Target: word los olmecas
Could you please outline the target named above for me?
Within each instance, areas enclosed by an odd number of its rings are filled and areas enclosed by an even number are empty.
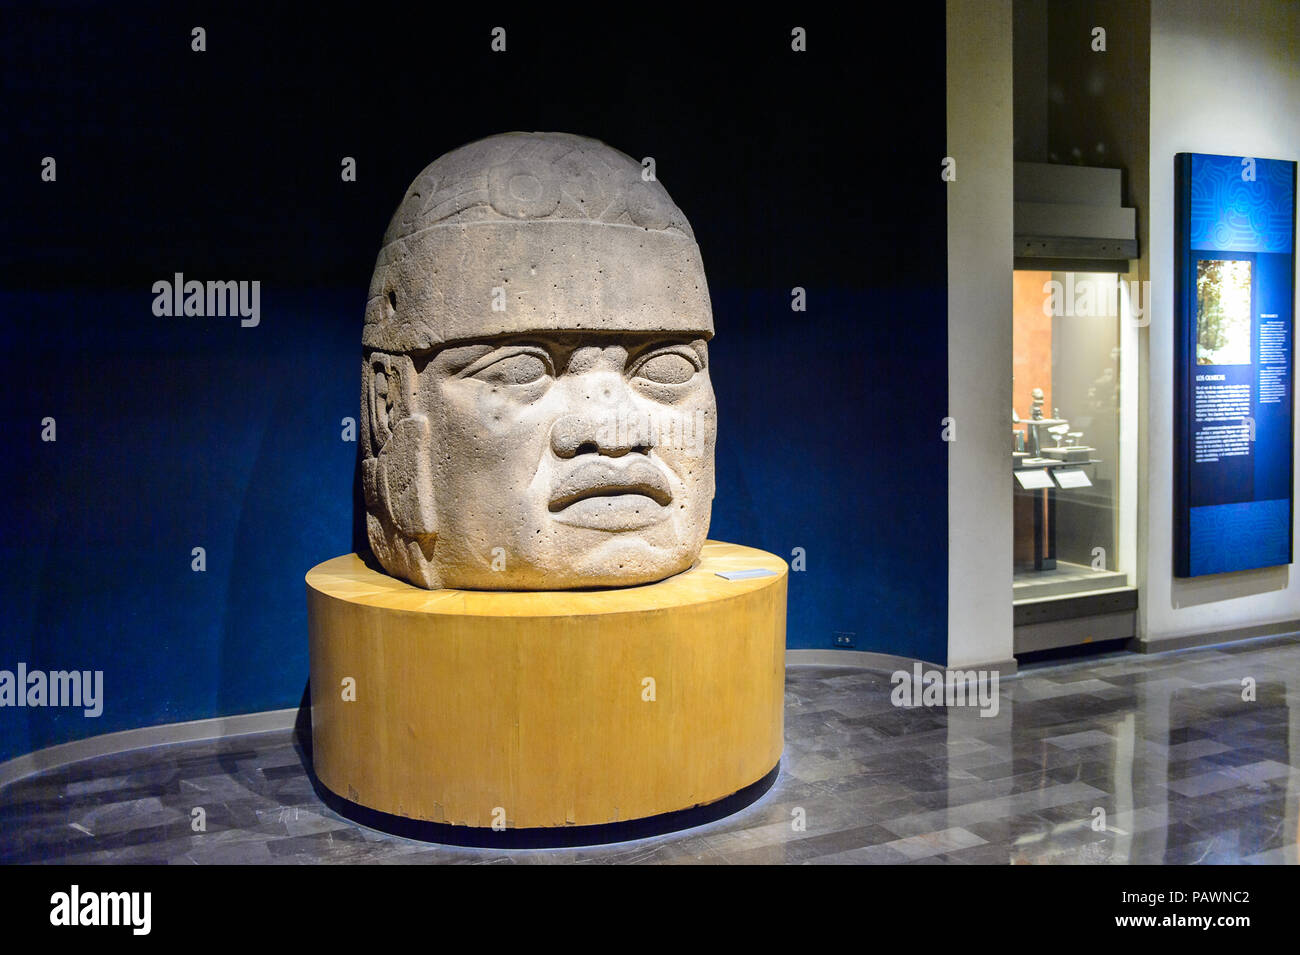
[[[33,707],[83,707],[84,716],[92,718],[99,717],[103,709],[103,671],[28,671],[25,663],[18,662],[16,672],[0,669],[0,706]]]
[[[153,314],[160,317],[183,316],[210,317],[241,316],[241,327],[256,327],[260,321],[260,281],[185,281],[182,273],[175,273],[173,281],[160,280],[153,283],[152,290],[154,294]]]
[[[131,926],[134,935],[148,935],[151,929],[151,892],[81,892],[78,885],[73,884],[68,892],[56,892],[51,897],[50,924],[56,926]]]

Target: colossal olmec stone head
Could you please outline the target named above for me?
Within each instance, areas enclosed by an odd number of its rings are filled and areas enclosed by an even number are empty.
[[[659,580],[692,566],[707,534],[714,488],[715,401],[709,377],[707,343],[714,331],[703,264],[690,225],[657,180],[644,181],[640,163],[596,140],[559,133],[507,133],[468,144],[439,157],[413,181],[387,230],[370,286],[363,336],[362,462],[369,542],[386,572],[426,588],[525,590],[631,585]]]

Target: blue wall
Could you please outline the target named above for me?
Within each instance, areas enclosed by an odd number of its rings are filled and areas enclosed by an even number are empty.
[[[97,720],[61,709],[0,708],[0,760],[67,740],[145,725],[296,706],[307,682],[304,571],[355,546],[355,444],[340,440],[341,418],[357,415],[362,304],[380,236],[407,183],[432,157],[473,138],[506,129],[557,129],[593,135],[634,154],[654,151],[663,182],[693,222],[710,279],[717,331],[710,355],[719,408],[718,485],[711,535],[780,553],[805,548],[807,571],[790,575],[789,646],[830,648],[835,631],[855,633],[855,648],[942,660],[946,652],[946,446],[938,437],[947,402],[945,207],[939,168],[944,136],[943,4],[931,1],[877,17],[880,36],[909,36],[910,74],[893,58],[862,58],[858,37],[812,21],[807,59],[790,54],[786,23],[644,24],[643,32],[554,58],[573,33],[568,25],[516,23],[508,60],[448,39],[482,30],[438,15],[402,30],[321,20],[306,31],[293,15],[257,7],[208,13],[209,53],[187,50],[194,13],[163,6],[133,25],[100,8],[14,17],[0,46],[9,117],[0,134],[0,210],[0,382],[7,412],[1,418],[0,668],[104,670],[106,706]],[[262,280],[261,321],[153,317],[151,283],[178,271],[193,279]],[[357,155],[359,182],[340,184],[338,158]],[[58,156],[58,183],[39,182],[40,156]],[[383,71],[339,67],[360,62],[382,48]],[[790,287],[807,289],[807,312],[790,311]],[[56,418],[58,441],[41,442],[41,419]],[[430,111],[428,124],[406,124],[413,102]],[[191,571],[193,547],[206,547],[207,572]],[[545,74],[549,95],[529,92]]]
[[[786,640],[791,648],[832,648],[835,632],[853,633],[856,648],[944,662],[947,652],[947,446],[940,439],[940,421],[947,412],[946,288],[859,290],[828,288],[810,290],[808,313],[790,314],[788,293],[713,291],[717,335],[710,347],[711,371],[719,403],[718,486],[710,535],[767,549],[790,561],[796,546],[805,549],[806,571],[790,573]]]
[[[340,418],[357,415],[360,294],[264,292],[262,323],[242,330],[237,319],[154,320],[147,288],[132,292],[19,294],[0,295],[9,413],[2,418],[5,539],[0,564],[6,618],[0,648],[0,668],[104,670],[106,700],[102,717],[87,720],[78,709],[0,709],[4,757],[65,740],[144,725],[285,707],[298,703],[306,681],[304,572],[313,564],[351,549],[355,444],[341,441]],[[40,421],[48,415],[57,421],[57,442],[40,441]],[[30,334],[31,328],[68,328],[52,342]],[[206,549],[206,572],[193,572],[191,550]]]

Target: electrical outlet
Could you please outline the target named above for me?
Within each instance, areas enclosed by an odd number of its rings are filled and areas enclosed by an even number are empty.
[[[851,632],[834,632],[834,645],[837,647],[851,647],[855,646],[855,633]]]

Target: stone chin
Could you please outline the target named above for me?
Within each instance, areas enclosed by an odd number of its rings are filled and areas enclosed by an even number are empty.
[[[450,566],[442,585],[451,589],[537,591],[622,587],[654,583],[689,569],[697,559],[698,549],[684,542],[668,548],[656,548],[636,539],[612,539],[588,551],[577,554],[558,568],[533,565],[508,573],[497,573],[489,569],[463,565]]]
[[[662,535],[577,529],[563,536],[554,553],[543,553],[535,545],[494,570],[492,555],[472,555],[448,541],[440,548],[436,539],[427,554],[417,539],[406,537],[373,514],[367,514],[368,530],[373,553],[387,573],[426,589],[505,590],[531,591],[633,586],[657,582],[689,569],[696,561],[707,533],[708,514],[704,515],[703,526],[683,536]]]
[[[635,526],[617,532],[568,525],[554,519],[539,541],[520,541],[517,550],[495,569],[490,555],[468,554],[465,547],[450,546],[438,556],[441,585],[451,589],[532,591],[634,586],[656,582],[689,569],[697,559],[706,534],[709,516],[707,508],[695,527],[682,531],[671,517],[649,527]],[[644,498],[636,507],[658,506]]]

